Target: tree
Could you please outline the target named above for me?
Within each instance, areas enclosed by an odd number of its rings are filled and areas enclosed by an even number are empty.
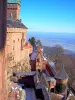
[[[36,43],[37,46],[42,47],[42,44],[40,40],[37,40]]]
[[[34,37],[30,37],[32,38],[28,38],[30,39],[28,40],[31,45],[34,46],[36,43],[36,41]]]
[[[58,93],[63,93],[65,91],[66,87],[66,85],[62,84],[57,84],[55,88]]]
[[[58,71],[63,62],[62,59],[61,59],[64,54],[64,50],[61,46],[57,44],[57,46],[56,44],[54,48],[53,46],[53,54],[52,52],[53,56],[53,60],[55,61],[56,70]]]
[[[57,44],[58,45],[55,45],[54,49],[54,53],[56,57],[58,57],[64,54],[64,49],[61,47],[63,46],[61,46]]]

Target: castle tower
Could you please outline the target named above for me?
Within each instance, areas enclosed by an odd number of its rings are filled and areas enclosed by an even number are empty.
[[[15,20],[19,19],[20,9],[20,4],[21,4],[20,0],[6,0],[8,1],[7,4],[8,2],[7,7],[7,19],[11,19],[11,17],[14,21]]]
[[[56,92],[60,94],[60,93],[65,94],[65,92],[67,88],[67,83],[69,78],[64,68],[64,66],[61,66],[60,70],[59,71],[55,76],[56,80]]]
[[[44,71],[46,68],[46,60],[43,54],[43,48],[38,46],[37,47],[37,51],[36,64],[36,70]]]

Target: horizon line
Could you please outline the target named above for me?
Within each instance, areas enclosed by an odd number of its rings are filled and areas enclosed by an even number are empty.
[[[65,32],[63,31],[64,32],[59,31],[61,32],[57,31],[59,32],[55,31],[38,31],[40,30],[34,31],[29,30],[26,32],[39,32],[50,33],[71,33],[75,34],[75,32]]]

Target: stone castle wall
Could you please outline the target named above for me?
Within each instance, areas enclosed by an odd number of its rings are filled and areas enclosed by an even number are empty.
[[[6,47],[5,51],[6,50],[5,52],[7,64],[7,82],[9,86],[10,81],[10,77],[11,77],[13,72],[27,72],[31,71],[29,60],[30,48],[25,47],[25,45],[24,45],[26,41],[26,34],[27,30],[26,29],[18,28],[7,28],[7,32]]]
[[[8,66],[12,67],[14,66],[18,66],[22,65],[20,66],[24,65],[21,63],[25,63],[29,64],[29,57],[30,49],[29,48],[25,48],[24,45],[26,41],[25,39],[27,30],[26,29],[18,28],[7,28],[7,37],[6,48],[6,52],[7,58]]]
[[[13,20],[19,19],[20,9],[20,5],[16,4],[7,4],[7,18],[10,19],[10,16],[11,12],[13,16]]]
[[[7,100],[7,68],[6,63],[5,50],[0,50],[0,100]]]

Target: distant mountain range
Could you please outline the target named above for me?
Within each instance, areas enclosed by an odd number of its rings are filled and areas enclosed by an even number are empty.
[[[58,45],[62,46],[65,50],[65,52],[69,54],[73,54],[74,51],[75,53],[75,34],[73,33],[61,33],[47,32],[28,32],[27,35],[27,39],[29,39],[31,37],[35,37],[36,40],[40,40],[43,45],[46,46],[52,47],[58,44]],[[71,53],[71,51],[72,51],[72,52]]]
[[[70,55],[75,56],[75,52],[68,50],[64,49],[65,53],[66,54]]]
[[[44,51],[44,53],[47,55],[52,55],[50,54],[54,52],[54,47],[44,46],[43,45]],[[68,55],[75,56],[75,52],[68,50],[64,49],[64,53]]]

